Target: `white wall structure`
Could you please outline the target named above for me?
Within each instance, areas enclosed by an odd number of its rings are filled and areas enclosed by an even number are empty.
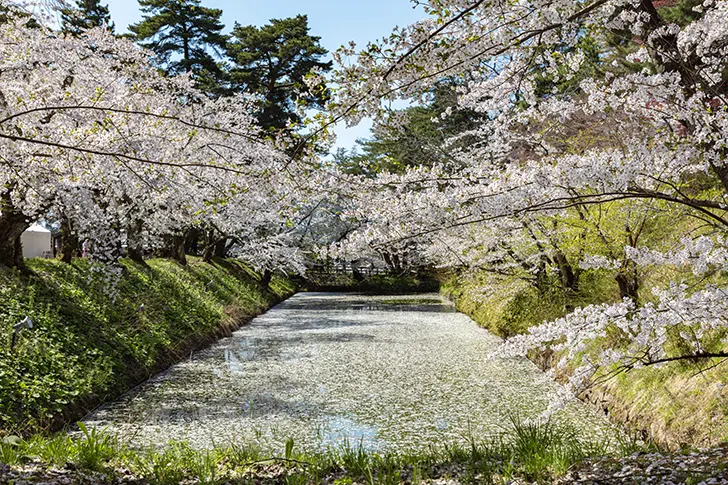
[[[26,258],[49,257],[52,253],[52,236],[51,231],[37,224],[35,224],[30,227],[22,234],[21,239],[23,250],[23,256]]]

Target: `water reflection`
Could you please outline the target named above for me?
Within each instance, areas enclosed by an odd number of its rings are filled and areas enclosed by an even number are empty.
[[[379,451],[382,447],[382,443],[377,438],[378,431],[375,427],[365,425],[351,419],[340,416],[336,416],[329,419],[326,425],[327,432],[323,435],[321,442],[322,447],[330,447],[336,449],[347,448],[361,448],[367,451]]]

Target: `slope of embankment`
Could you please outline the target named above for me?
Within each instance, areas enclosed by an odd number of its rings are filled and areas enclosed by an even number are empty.
[[[589,401],[609,415],[611,419],[647,439],[672,449],[688,446],[703,448],[715,446],[728,441],[728,393],[725,386],[728,381],[728,366],[709,362],[686,362],[673,363],[662,367],[644,367],[623,373],[594,386],[580,398]],[[481,280],[489,278],[484,274],[450,278],[442,287],[442,292],[454,302],[459,310],[473,318],[477,323],[503,338],[526,332],[529,327],[564,316],[566,309],[590,304],[617,301],[619,294],[613,282],[595,273],[585,275],[582,293],[567,301],[559,291],[552,294],[541,293],[525,284],[504,285],[484,295]],[[530,358],[545,371],[559,359],[547,352],[537,353],[532,351]],[[594,345],[617,345],[617,342],[599,342]],[[568,379],[568,366],[559,378]]]
[[[0,270],[0,431],[26,434],[40,430],[57,428],[80,417],[100,403],[117,396],[195,350],[230,332],[294,292],[294,283],[276,276],[268,288],[261,284],[260,276],[240,262],[225,260],[206,263],[192,257],[186,267],[164,259],[149,260],[146,266],[123,260],[119,277],[81,259],[68,265],[56,260],[28,260],[32,275],[24,275],[12,270]],[[30,318],[33,327],[18,331],[12,347],[14,328],[25,316]]]

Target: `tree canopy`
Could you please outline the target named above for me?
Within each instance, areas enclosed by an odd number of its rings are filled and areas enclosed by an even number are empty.
[[[551,347],[578,364],[571,384],[578,390],[604,368],[630,369],[678,360],[728,358],[728,281],[728,2],[703,1],[593,0],[575,2],[422,0],[428,19],[394,31],[390,37],[359,50],[353,44],[334,53],[333,93],[321,126],[311,131],[326,143],[333,122],[375,118],[374,138],[362,143],[361,159],[332,163],[317,156],[311,142],[295,159],[287,155],[292,142],[288,128],[301,122],[301,110],[322,105],[328,98],[323,76],[330,67],[317,37],[310,35],[306,16],[276,20],[263,27],[235,26],[229,41],[222,35],[221,11],[203,7],[195,0],[142,0],[146,19],[132,27],[139,41],[154,51],[169,73],[163,76],[139,47],[96,28],[79,37],[58,35],[49,28],[9,17],[0,27],[0,112],[0,265],[18,265],[18,236],[32,222],[51,212],[63,214],[106,260],[118,260],[122,233],[129,248],[179,248],[191,231],[202,231],[210,243],[220,240],[259,269],[287,268],[302,272],[315,260],[380,261],[398,272],[410,265],[437,265],[462,273],[487,271],[483,294],[497,293],[504,281],[528,285],[540,294],[581,295],[588,275],[607,275],[617,286],[615,297],[564,305],[562,315],[506,342],[501,355],[523,355],[533,348]],[[231,61],[225,96],[209,96],[178,73],[194,73],[198,81],[219,69],[213,51],[224,49]],[[619,345],[592,347],[591,342],[615,335]],[[643,277],[658,266],[665,277],[659,283]],[[388,108],[403,99],[410,107],[395,112]]]
[[[383,172],[402,173],[411,168],[422,167],[431,167],[437,164],[453,162],[452,154],[464,145],[478,141],[466,135],[459,139],[454,138],[475,129],[482,115],[470,110],[458,109],[457,97],[458,82],[449,79],[445,79],[424,95],[425,103],[389,113],[384,121],[377,124],[370,138],[358,140],[356,149],[350,153],[338,152],[337,164],[350,173],[366,174],[372,176]]]
[[[227,39],[223,33],[224,26],[221,22],[222,10],[202,7],[199,0],[138,0],[144,16],[139,23],[128,27],[140,45],[151,50],[157,55],[158,61],[171,74],[208,72],[209,73],[219,73],[220,69],[215,59],[215,54],[222,54]]]
[[[321,82],[311,88],[306,85],[306,76],[312,71],[322,74],[331,69],[331,62],[322,60],[328,51],[321,46],[319,37],[310,35],[307,15],[300,15],[292,18],[271,20],[269,24],[260,27],[235,24],[226,50],[232,64],[229,73],[232,91],[260,95],[260,100],[257,115],[259,123],[267,130],[285,130],[289,124],[298,125],[301,120],[299,109],[322,108],[329,94]]]
[[[68,33],[75,35],[79,35],[91,28],[104,26],[112,32],[114,31],[114,25],[111,21],[108,5],[102,5],[100,0],[76,0],[76,7],[67,7],[61,11],[61,21],[62,31]]]
[[[487,271],[491,276],[482,293],[499,292],[498,282],[518,278],[543,293],[554,287],[572,295],[581,291],[585,271],[610,273],[618,285],[620,300],[565,309],[564,317],[533,328],[526,335],[512,339],[502,350],[505,355],[523,355],[533,348],[550,347],[563,353],[562,365],[580,358],[572,383],[578,390],[604,369],[621,370],[677,360],[728,357],[725,341],[715,343],[727,325],[725,283],[728,185],[727,108],[728,3],[707,1],[596,0],[581,2],[526,2],[434,0],[421,2],[430,18],[395,31],[387,38],[358,51],[354,45],[337,51],[335,119],[346,118],[351,124],[369,115],[402,142],[389,147],[378,139],[369,146],[396,161],[414,127],[385,108],[395,101],[419,99],[449,77],[466,80],[457,90],[457,109],[478,113],[477,123],[448,140],[446,159],[430,164],[427,150],[408,152],[422,163],[381,173],[358,185],[347,217],[360,225],[333,253],[357,255],[384,250],[418,254],[434,264],[463,271]],[[643,290],[643,275],[656,266],[676,271],[669,281]],[[594,339],[617,334],[622,344],[585,355]],[[662,237],[645,234],[661,220]],[[668,226],[663,218],[667,212],[681,222]],[[450,150],[450,143],[466,138],[470,141]],[[679,344],[667,336],[680,335]]]

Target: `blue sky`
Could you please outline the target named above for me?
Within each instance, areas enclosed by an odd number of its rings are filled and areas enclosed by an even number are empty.
[[[226,29],[230,29],[236,21],[244,25],[263,25],[273,18],[284,18],[302,14],[308,14],[312,35],[320,36],[322,45],[331,51],[352,40],[359,46],[364,46],[367,42],[387,36],[395,26],[404,26],[422,18],[424,14],[420,8],[414,9],[410,0],[201,0],[204,6],[222,9]],[[136,0],[106,0],[118,32],[124,32],[129,24],[137,22],[142,18]],[[365,120],[358,126],[347,130],[342,126],[336,126],[337,147],[351,148],[358,137],[367,137],[371,123]]]

